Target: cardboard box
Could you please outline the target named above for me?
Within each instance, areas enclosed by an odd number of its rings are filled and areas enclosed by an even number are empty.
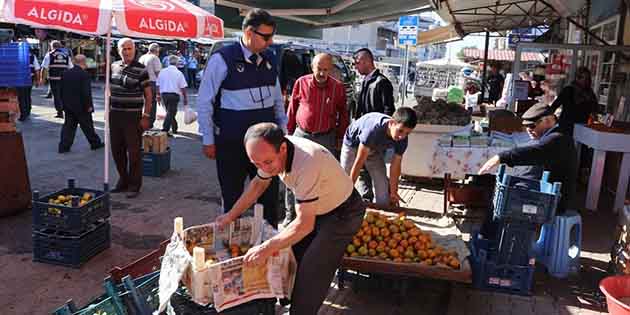
[[[159,153],[163,153],[167,151],[168,145],[168,138],[166,132],[160,131],[149,130],[144,132],[143,137],[143,150],[146,152]]]

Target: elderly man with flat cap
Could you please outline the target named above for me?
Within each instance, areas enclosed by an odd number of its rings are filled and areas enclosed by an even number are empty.
[[[549,182],[562,182],[561,197],[557,210],[557,214],[561,214],[571,207],[571,201],[575,193],[575,184],[577,177],[577,156],[573,139],[561,131],[556,117],[553,113],[553,109],[545,104],[540,103],[535,105],[522,115],[523,124],[531,138],[538,140],[536,143],[503,152],[489,159],[481,168],[479,174],[486,173],[500,164],[506,164],[511,167],[518,166],[539,166],[542,170],[550,172]],[[540,174],[532,174],[533,179],[540,179]]]

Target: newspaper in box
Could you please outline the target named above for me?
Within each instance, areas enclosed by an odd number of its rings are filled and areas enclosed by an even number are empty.
[[[159,153],[163,153],[167,151],[168,145],[168,140],[167,133],[163,131],[149,130],[143,133],[142,141],[143,147],[144,152]]]
[[[180,279],[187,288],[193,301],[203,305],[212,304],[218,312],[256,299],[273,298],[290,298],[297,269],[297,264],[290,248],[284,249],[270,257],[264,265],[250,266],[243,264],[243,255],[252,247],[271,237],[277,233],[271,226],[262,219],[262,206],[256,205],[254,217],[242,217],[224,228],[219,228],[213,223],[190,227],[179,233],[175,232],[162,261],[160,284],[160,310],[164,310],[171,295],[176,291]],[[176,231],[181,231],[183,225],[181,218],[177,218],[175,224]]]

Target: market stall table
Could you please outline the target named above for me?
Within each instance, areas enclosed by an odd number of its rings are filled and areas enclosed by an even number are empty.
[[[598,203],[607,152],[619,152],[623,153],[623,157],[619,175],[614,204],[613,211],[616,212],[623,209],[625,197],[628,190],[628,185],[630,174],[630,134],[626,133],[617,133],[601,131],[590,128],[582,124],[575,124],[574,131],[574,135],[578,157],[578,166],[580,157],[581,145],[586,145],[594,150],[592,165],[588,183],[586,202],[586,208],[592,210],[596,210]]]

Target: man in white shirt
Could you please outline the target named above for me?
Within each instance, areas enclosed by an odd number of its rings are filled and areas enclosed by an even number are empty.
[[[294,192],[296,199],[296,218],[275,236],[248,250],[244,257],[245,263],[256,265],[265,264],[268,258],[281,249],[291,247],[298,263],[297,273],[291,299],[290,315],[316,315],[327,294],[336,269],[340,266],[345,248],[361,226],[366,207],[349,177],[333,155],[323,146],[304,138],[285,135],[281,128],[273,123],[259,123],[248,128],[243,140],[248,157],[257,169],[257,175],[250,182],[246,190],[228,212],[218,217],[215,222],[223,228],[235,220],[260,197],[271,184],[273,176],[278,176],[289,189]]]
[[[153,125],[156,119],[156,98],[159,96],[156,89],[156,83],[157,77],[162,67],[161,63],[159,59],[159,46],[156,42],[149,45],[149,49],[147,53],[141,56],[138,61],[145,66],[149,76],[150,84],[153,94],[151,102],[152,104],[150,116],[150,128],[153,128]]]
[[[167,111],[167,115],[164,121],[162,130],[168,132],[172,127],[172,133],[169,133],[169,137],[177,133],[178,126],[176,121],[177,107],[181,96],[183,96],[184,107],[188,105],[188,100],[186,91],[187,85],[185,78],[181,71],[178,70],[176,66],[179,60],[178,56],[171,55],[169,58],[169,66],[159,72],[156,83],[158,92],[157,97],[158,102],[162,99]]]

